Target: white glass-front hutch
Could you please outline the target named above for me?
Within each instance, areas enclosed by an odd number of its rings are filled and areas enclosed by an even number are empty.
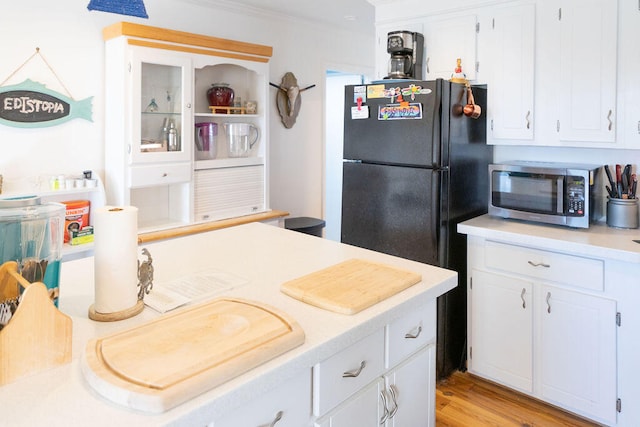
[[[267,164],[268,132],[267,126],[268,62],[272,52],[271,47],[122,22],[106,28],[103,33],[106,43],[106,117],[105,142],[107,203],[118,205],[132,205],[138,207],[138,224],[142,231],[155,230],[264,212],[268,210]],[[259,130],[259,138],[245,157],[229,157],[224,123],[249,123]],[[223,112],[210,109],[206,91],[216,83],[226,83],[235,91],[235,101],[254,101],[257,105],[256,113],[247,114],[243,106]],[[217,124],[216,157],[199,161],[195,155],[197,139],[195,125],[202,122],[212,122]]]

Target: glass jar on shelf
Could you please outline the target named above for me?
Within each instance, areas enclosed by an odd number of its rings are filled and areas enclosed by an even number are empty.
[[[234,102],[235,92],[227,83],[214,83],[207,91],[207,97],[210,107],[232,107]],[[212,109],[212,112],[216,114],[225,114],[229,113],[229,108],[220,108],[218,109]]]

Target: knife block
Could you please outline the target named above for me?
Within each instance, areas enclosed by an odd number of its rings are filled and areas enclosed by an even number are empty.
[[[0,302],[20,296],[20,289],[24,288],[20,301],[16,310],[9,321],[0,332],[0,386],[14,381],[23,376],[32,374],[70,362],[72,353],[72,322],[71,318],[59,311],[54,305],[44,284],[40,282],[30,283],[19,274],[17,262],[10,261],[0,265]]]

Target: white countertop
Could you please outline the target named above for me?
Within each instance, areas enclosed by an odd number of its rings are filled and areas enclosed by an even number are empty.
[[[157,318],[159,314],[147,307],[136,317],[118,322],[104,323],[92,321],[87,316],[88,308],[94,301],[93,276],[93,257],[63,263],[60,290],[60,310],[73,318],[73,359],[71,363],[0,387],[0,407],[6,409],[0,419],[0,426],[67,426],[160,425],[205,425],[218,416],[262,395],[282,382],[309,369],[315,364],[381,327],[411,309],[422,305],[456,286],[457,274],[451,271],[259,223],[253,223],[214,231],[141,245],[149,250],[153,258],[156,283],[178,278],[206,268],[228,272],[246,279],[248,283],[224,294],[263,302],[287,313],[299,323],[306,335],[304,344],[179,406],[159,415],[137,412],[112,403],[99,395],[85,382],[80,369],[79,359],[89,339],[106,335]],[[343,315],[316,308],[289,297],[278,291],[281,283],[351,258],[367,259],[414,271],[423,275],[421,282],[355,315]]]
[[[633,241],[635,239],[640,240],[640,229],[621,229],[610,227],[603,223],[592,224],[588,229],[581,229],[550,225],[538,224],[517,220],[500,218],[487,215],[483,215],[458,224],[458,233],[494,239],[503,239],[527,246],[540,246],[551,250],[556,249],[564,252],[569,251],[578,254],[618,260],[626,262],[640,263],[640,244]]]

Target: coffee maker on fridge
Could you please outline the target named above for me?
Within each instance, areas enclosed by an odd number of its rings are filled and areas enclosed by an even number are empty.
[[[387,46],[387,51],[390,55],[388,79],[412,79],[423,80],[422,66],[424,46],[424,38],[422,34],[416,32],[406,31],[393,31],[388,33]]]

